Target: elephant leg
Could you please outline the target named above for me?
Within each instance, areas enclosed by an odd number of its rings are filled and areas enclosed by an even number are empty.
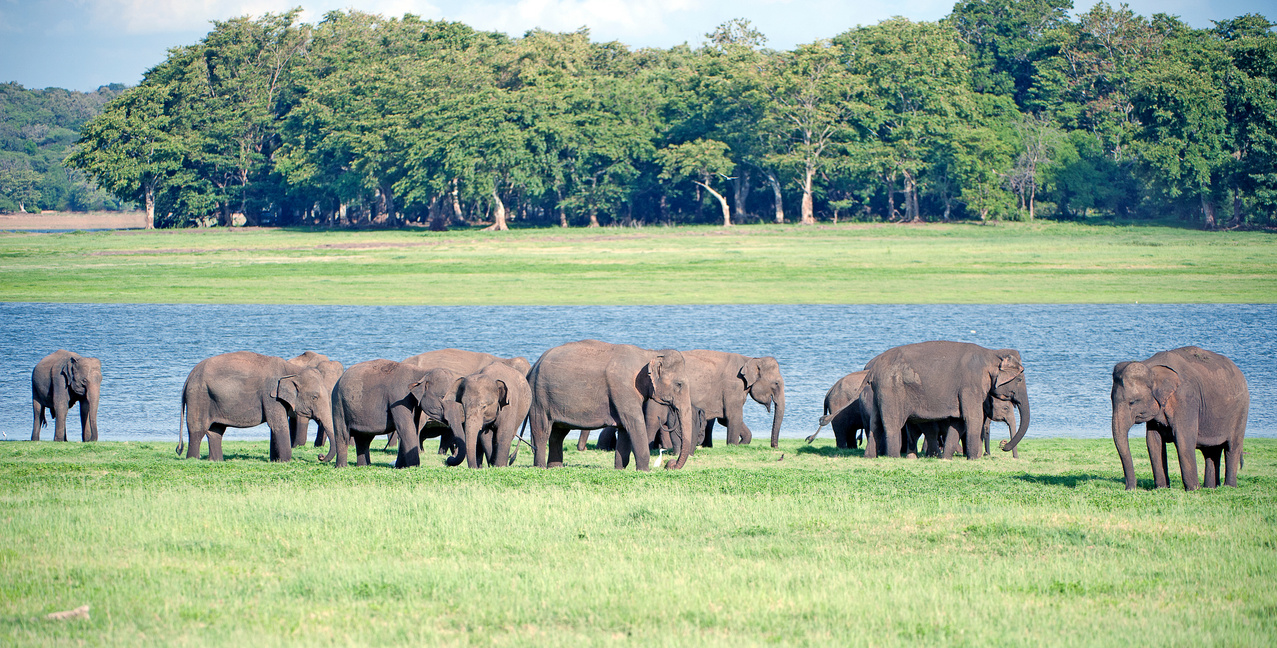
[[[441,433],[437,454],[441,455],[450,454],[453,450],[457,442],[455,434],[449,429]]]
[[[66,436],[66,421],[69,411],[69,403],[63,403],[55,402],[53,405],[53,414],[55,418],[55,432],[54,441],[67,441]]]
[[[369,466],[371,461],[370,450],[373,435],[365,434],[351,434],[356,446],[356,466]]]
[[[397,431],[399,439],[397,458],[395,468],[404,468],[420,465],[420,439],[416,431],[412,411],[408,408],[401,405],[392,406],[391,417]]]
[[[1146,443],[1153,471],[1155,488],[1164,488],[1169,487],[1166,441],[1157,427],[1153,425],[1146,425]]]
[[[1230,441],[1227,446],[1224,459],[1225,463],[1225,469],[1224,486],[1237,487],[1237,479],[1241,461],[1243,445],[1241,441],[1241,435],[1237,434],[1236,441]]]
[[[643,415],[643,408],[636,403],[630,406],[616,408],[619,421],[619,427],[624,429],[630,438],[630,444],[634,457],[636,469],[640,471],[650,471],[650,443],[651,439],[647,438],[647,424]]]
[[[33,407],[34,419],[33,430],[31,438],[32,441],[39,441],[40,439],[41,426],[45,413],[45,407],[37,400],[33,399]]]
[[[615,427],[614,469],[624,469],[629,466],[632,450],[632,441],[628,433],[623,428]]]
[[[581,430],[580,435],[578,439],[577,448],[578,452],[584,452],[587,448],[587,444],[590,434],[591,430]]]
[[[267,423],[270,430],[271,441],[270,460],[274,462],[290,462],[293,445],[293,428],[287,414],[280,406],[278,411],[274,408],[267,408]]]
[[[704,431],[704,437],[701,443],[701,447],[712,448],[713,446],[713,432],[716,420],[714,419],[709,419],[706,423]]]
[[[983,443],[983,456],[992,456],[990,450],[990,433],[992,420],[986,417],[982,430],[981,435]]]
[[[961,445],[961,436],[957,425],[949,424],[944,427],[943,443],[943,447],[941,451],[941,458],[946,459],[952,459],[954,455],[959,452]]]
[[[561,467],[563,464],[563,443],[570,430],[558,425],[554,425],[550,431],[548,441],[548,467]]]
[[[1186,442],[1182,443],[1177,440],[1176,446],[1182,481],[1186,491],[1195,490],[1199,488],[1201,483],[1198,478],[1197,464],[1196,459],[1196,449],[1191,445]]]
[[[308,417],[294,415],[290,419],[290,423],[292,438],[292,447],[296,448],[305,445],[310,421]]]
[[[209,449],[209,454],[208,459],[211,461],[224,461],[222,449],[222,441],[226,426],[219,423],[215,423],[210,426],[208,431]]]
[[[551,424],[547,415],[534,406],[528,418],[528,424],[534,452],[534,466],[544,468],[548,467],[548,446]]]
[[[902,444],[902,431],[905,425],[904,417],[891,413],[884,413],[882,418],[884,447],[882,450],[887,457],[898,458],[901,456]]]
[[[1202,487],[1211,489],[1219,487],[1219,474],[1220,462],[1223,448],[1219,446],[1201,449],[1204,461],[1204,469]]]
[[[965,441],[963,450],[968,460],[977,460],[982,456],[983,448],[981,443],[984,418],[982,405],[973,411],[966,411],[962,422],[964,428],[962,437]]]

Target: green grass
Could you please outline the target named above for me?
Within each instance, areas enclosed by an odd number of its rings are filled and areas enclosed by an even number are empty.
[[[7,645],[373,644],[522,645],[699,644],[946,645],[1195,645],[1272,646],[1277,637],[1277,440],[1250,440],[1239,488],[1186,493],[1179,489],[1125,493],[1111,440],[1027,440],[1019,460],[864,460],[858,453],[786,439],[778,451],[759,445],[698,451],[684,471],[643,473],[612,471],[610,453],[567,450],[567,468],[550,470],[389,469],[392,453],[375,454],[376,466],[338,470],[315,462],[313,451],[287,466],[267,463],[265,442],[227,442],[225,464],[176,460],[170,443],[0,443],[0,643]],[[44,614],[91,604],[91,620],[46,622]],[[1137,458],[1141,488],[1152,486],[1147,456]]]
[[[532,229],[495,233],[467,230],[439,233],[420,231],[191,230],[146,232],[0,233],[0,301],[171,303],[460,304],[972,303],[1277,302],[1277,234],[1266,232],[1204,232],[1159,226],[1107,226],[1038,222],[1027,224],[772,226],[570,229]]]

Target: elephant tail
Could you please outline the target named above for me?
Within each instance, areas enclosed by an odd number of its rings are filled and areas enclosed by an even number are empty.
[[[39,425],[41,429],[47,426],[47,421],[45,413],[45,408],[41,408],[39,416],[40,416],[39,421]]]
[[[184,452],[184,441],[182,435],[186,409],[187,407],[185,396],[183,396],[179,417],[179,427],[177,435],[178,439],[178,443],[174,452],[179,456]]]

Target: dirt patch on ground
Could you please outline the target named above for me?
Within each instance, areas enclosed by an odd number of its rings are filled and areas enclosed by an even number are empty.
[[[44,212],[37,214],[0,214],[0,230],[87,230],[144,228],[146,220],[144,211],[134,212]]]

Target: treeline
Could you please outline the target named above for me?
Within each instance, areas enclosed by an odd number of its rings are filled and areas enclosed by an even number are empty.
[[[156,224],[345,224],[466,221],[571,225],[854,219],[892,221],[1114,217],[1191,219],[1207,228],[1272,224],[1277,218],[1277,34],[1267,18],[1251,14],[1194,30],[1172,16],[1143,17],[1102,3],[1071,21],[1069,0],[982,0],[960,3],[939,23],[891,19],[786,51],[774,51],[746,20],[729,21],[710,33],[702,46],[631,50],[618,42],[592,43],[586,33],[529,32],[518,39],[449,22],[332,11],[317,25],[298,23],[298,12],[221,22],[198,44],[178,48],[87,126],[70,164],[87,172],[118,198],[144,204]]]
[[[16,83],[0,83],[0,211],[85,210],[120,209],[125,203],[96,187],[82,172],[68,169],[63,163],[84,125],[102,112],[104,106],[126,88],[120,84],[105,85],[90,93],[75,92],[56,88],[29,90]]]

